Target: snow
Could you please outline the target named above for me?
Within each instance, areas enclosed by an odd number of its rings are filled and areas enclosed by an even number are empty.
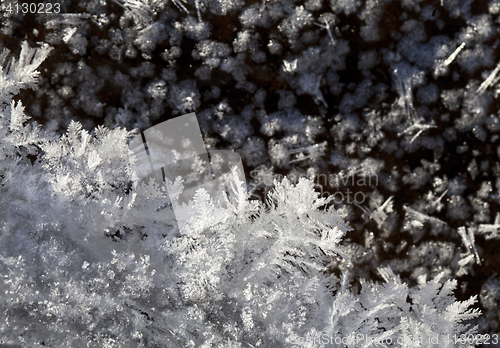
[[[39,14],[1,13],[0,76],[0,290],[4,294],[0,304],[5,320],[0,320],[0,345],[85,347],[90,339],[99,346],[140,347],[288,347],[319,334],[354,337],[353,332],[383,338],[472,333],[494,333],[498,325],[496,261],[500,229],[499,99],[499,1],[491,0],[477,4],[469,0],[415,1],[348,0],[334,1],[147,0],[79,1],[61,4],[61,15]],[[142,177],[129,162],[127,146],[142,138],[163,121],[195,112],[213,172],[225,171],[224,185],[202,184],[196,192],[193,178],[206,172],[208,158],[192,158]],[[234,176],[223,159],[244,167],[248,182],[241,182],[243,170]],[[470,321],[477,313],[468,309],[475,299],[478,294],[483,317]],[[193,198],[194,206],[182,206],[185,197]]]

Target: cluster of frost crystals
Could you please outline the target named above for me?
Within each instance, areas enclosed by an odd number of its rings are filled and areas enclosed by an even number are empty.
[[[0,291],[0,345],[38,347],[285,347],[310,346],[309,339],[319,336],[343,337],[344,347],[370,346],[365,340],[400,342],[394,347],[412,347],[415,336],[426,340],[441,335],[475,334],[478,329],[466,322],[479,316],[481,311],[470,307],[477,301],[475,296],[458,302],[453,293],[458,283],[445,271],[415,273],[416,285],[408,285],[388,266],[373,268],[379,273],[375,282],[348,271],[354,264],[361,265],[360,254],[377,256],[369,242],[363,251],[355,244],[341,241],[352,229],[332,203],[334,197],[321,197],[311,179],[302,178],[295,184],[286,178],[274,181],[265,201],[251,200],[245,184],[239,180],[236,169],[228,183],[232,195],[224,195],[225,205],[215,201],[203,188],[194,194],[192,214],[185,229],[179,230],[172,209],[176,204],[155,181],[140,183],[128,160],[128,142],[132,133],[122,128],[110,129],[100,126],[89,132],[73,120],[62,135],[43,130],[35,123],[29,123],[22,103],[12,100],[21,88],[35,87],[38,66],[52,52],[48,46],[33,48],[23,44],[19,58],[4,64],[9,52],[2,52],[0,108]],[[321,133],[321,121],[295,113],[294,121],[283,127],[285,137],[283,143],[289,155],[313,155],[312,144],[300,150],[294,147]],[[393,211],[392,198],[383,203],[379,193],[364,210],[378,223],[383,223]],[[221,103],[205,117],[237,123],[228,105]],[[481,294],[481,303],[493,309],[496,279],[492,277]],[[163,98],[167,92],[164,84],[158,81],[149,85],[147,92],[157,98]],[[469,250],[475,240],[463,228],[460,233]],[[304,124],[317,126],[304,130],[303,140],[292,138]],[[258,154],[265,147],[256,139],[248,149]],[[183,180],[179,177],[166,184],[183,190]],[[359,170],[369,174],[371,165],[368,160],[359,164]],[[443,347],[473,347],[448,340]],[[194,90],[193,85],[181,85],[184,91]],[[443,263],[454,254],[443,253]]]
[[[471,296],[486,292],[479,304],[486,316],[476,321],[481,333],[497,333],[497,310],[490,304],[498,285],[494,273],[500,273],[497,252],[500,241],[500,65],[499,54],[500,2],[496,0],[389,1],[385,0],[189,0],[84,0],[60,2],[60,13],[29,14],[16,11],[17,0],[3,0],[0,12],[0,100],[5,121],[0,136],[0,201],[6,207],[0,218],[9,254],[3,254],[4,272],[25,273],[26,299],[15,298],[16,288],[8,288],[12,315],[22,322],[29,311],[55,315],[55,308],[70,308],[58,298],[71,295],[69,288],[53,286],[55,297],[37,283],[48,264],[61,262],[70,271],[87,263],[85,276],[73,284],[76,289],[99,272],[114,272],[114,278],[92,285],[73,304],[82,314],[67,317],[75,323],[96,323],[79,338],[94,338],[110,344],[130,339],[147,345],[278,346],[285,338],[266,341],[265,323],[286,323],[289,344],[293,344],[288,324],[308,321],[294,333],[310,337],[324,328],[301,310],[290,309],[288,317],[253,317],[259,306],[273,309],[299,302],[308,310],[315,306],[305,294],[321,287],[323,278],[314,281],[292,274],[280,263],[273,279],[277,297],[295,293],[289,302],[239,304],[223,285],[234,275],[210,278],[217,270],[238,273],[228,260],[251,264],[264,253],[262,246],[241,242],[241,259],[231,259],[225,247],[200,241],[211,237],[200,232],[201,221],[192,228],[204,237],[178,237],[169,204],[152,182],[141,189],[146,196],[134,196],[134,174],[127,166],[126,144],[129,136],[175,116],[196,112],[207,148],[238,151],[244,161],[252,198],[267,198],[286,174],[294,185],[307,176],[322,197],[332,197],[325,206],[350,222],[354,229],[346,232],[344,257],[327,259],[327,275],[348,271],[354,295],[362,290],[360,279],[380,280],[373,270],[391,268],[411,289],[443,274],[439,284],[458,280],[456,294]],[[155,327],[162,307],[149,297],[171,279],[159,265],[167,255],[180,287],[167,290],[191,307],[178,310],[177,299],[167,305],[176,318],[168,328]],[[134,304],[110,298],[116,292],[132,294],[126,276],[137,273],[145,292],[136,289]],[[180,281],[176,277],[201,270],[198,260],[207,267],[204,288],[194,281]],[[91,296],[121,313],[95,311],[87,302]],[[263,228],[260,242],[270,243],[269,228],[279,234],[280,222]],[[254,299],[266,298],[264,289],[252,283],[247,293]],[[34,308],[37,291],[51,301],[43,308]],[[116,254],[129,260],[125,268],[114,269]],[[342,325],[356,325],[361,318],[355,311]],[[301,248],[284,252],[289,258],[307,255]],[[67,263],[62,257],[77,244],[80,248]],[[32,255],[54,248],[47,260]],[[53,284],[65,275],[48,271]],[[27,114],[43,125],[43,129],[27,122]],[[250,339],[250,332],[262,332],[261,341]],[[170,338],[156,344],[154,332]],[[155,251],[167,241],[173,249]],[[123,324],[104,324],[110,316]],[[384,327],[388,335],[397,335],[390,325]],[[182,255],[183,242],[193,255]],[[228,231],[215,231],[234,241]],[[254,210],[249,216],[260,226]],[[220,253],[222,259],[207,258]],[[38,265],[41,271],[27,271]]]

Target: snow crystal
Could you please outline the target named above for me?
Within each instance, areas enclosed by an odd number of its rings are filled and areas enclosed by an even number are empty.
[[[182,53],[182,51],[179,46],[174,46],[166,50],[161,54],[162,59],[163,59],[166,61],[174,61],[175,59],[180,57]]]
[[[153,81],[146,86],[146,89],[147,93],[151,98],[156,99],[164,99],[166,98],[168,89],[165,81],[160,79],[156,79],[158,80]]]
[[[343,98],[339,106],[339,110],[343,113],[351,113],[354,109],[361,108],[365,106],[369,99],[373,94],[372,81],[369,79],[364,79],[356,88],[354,93],[345,93]]]
[[[424,21],[428,21],[429,20],[434,21],[438,20],[440,14],[437,8],[432,5],[428,5],[423,8],[422,9],[420,13],[420,19]]]
[[[293,92],[285,90],[281,90],[277,92],[280,96],[280,98],[278,102],[278,109],[281,109],[279,110],[290,108],[294,106],[296,102],[296,99],[293,93]]]
[[[274,55],[280,55],[282,51],[282,45],[278,42],[276,40],[270,39],[267,45],[270,53]]]
[[[467,202],[463,196],[454,195],[450,195],[450,199],[447,206],[447,217],[453,220],[465,220],[469,219],[470,215],[470,208]]]
[[[247,165],[255,167],[267,161],[268,153],[264,142],[261,138],[255,137],[249,137],[244,143],[242,148],[240,152]]]
[[[464,94],[463,90],[456,89],[454,90],[445,90],[441,92],[441,100],[442,100],[444,104],[449,110],[454,111],[458,110],[461,104],[461,98],[462,100]]]
[[[372,69],[375,65],[379,63],[379,61],[377,53],[374,49],[369,51],[364,51],[360,53],[358,63],[358,69],[362,70],[365,69]]]
[[[238,148],[242,146],[246,139],[250,137],[254,133],[253,129],[250,124],[241,119],[241,117],[233,116],[225,117],[220,121],[224,122],[215,122],[212,127],[223,139],[231,143],[234,147]]]
[[[124,51],[122,46],[119,46],[115,44],[116,45],[111,46],[111,47],[108,52],[109,57],[113,60],[118,61],[116,62],[121,62],[123,58],[123,55]]]
[[[462,30],[459,36],[459,40],[462,41],[467,42],[467,44],[471,44],[488,41],[496,34],[496,29],[493,23],[491,16],[486,14],[469,17],[467,21],[469,26]]]
[[[498,315],[494,312],[498,310],[498,304],[500,301],[500,280],[498,276],[492,275],[482,286],[480,296],[479,294],[480,301],[482,306],[488,310],[492,311],[491,315],[492,315],[494,319]]]
[[[293,43],[298,37],[299,30],[308,25],[312,23],[312,15],[302,6],[297,6],[292,14],[281,22],[278,28],[283,34],[287,36],[290,43]]]
[[[135,39],[135,43],[140,50],[144,52],[151,53],[155,49],[157,44],[161,42],[167,38],[167,34],[166,29],[164,24],[160,22],[156,22],[151,24],[145,28],[139,31],[137,38]]]
[[[351,15],[355,13],[358,9],[358,7],[362,4],[362,0],[330,0],[330,6],[333,12],[336,13],[343,13],[346,15]]]
[[[490,0],[488,4],[488,9],[490,14],[495,15],[499,13],[500,13],[500,0]]]
[[[140,78],[153,77],[154,75],[155,70],[155,66],[153,63],[149,62],[142,62],[139,66],[131,68],[130,69],[130,75],[136,78]]]
[[[471,48],[467,48],[463,49],[456,59],[461,68],[468,74],[473,74],[477,70],[481,68],[485,68],[490,67],[494,64],[494,58],[495,56],[494,51],[491,47],[478,44]]]
[[[181,82],[177,84],[173,84],[170,89],[168,103],[176,112],[184,114],[197,108],[201,105],[200,96],[198,89],[196,87],[196,81],[189,79]]]
[[[239,19],[244,28],[252,28],[256,26],[260,26],[266,28],[270,26],[271,22],[271,18],[269,12],[265,10],[265,5],[257,2],[246,8],[240,13]]]
[[[319,10],[322,6],[322,4],[323,0],[306,0],[304,5],[307,10],[311,11],[315,11]]]
[[[117,45],[119,45],[123,43],[124,42],[123,37],[121,30],[117,28],[111,27],[108,32],[108,36],[111,42]]]

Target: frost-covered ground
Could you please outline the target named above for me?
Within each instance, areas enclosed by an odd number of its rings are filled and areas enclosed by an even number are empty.
[[[392,346],[429,347],[430,343],[399,344],[396,338],[464,334],[458,318],[471,319],[479,333],[494,335],[500,332],[500,113],[500,1],[268,0],[173,0],[59,1],[60,14],[34,14],[18,0],[2,0],[0,21],[0,96],[2,121],[0,125],[0,252],[1,298],[0,343],[27,346],[82,346],[91,340],[97,345],[161,347],[254,347],[307,346],[306,339],[322,333],[346,337],[350,332],[395,339]],[[199,198],[200,213],[206,220],[193,221],[193,235],[179,235],[169,207],[149,186],[151,198],[135,196],[134,176],[127,164],[128,131],[144,130],[166,120],[195,111],[208,149],[232,149],[242,156],[252,201],[241,198],[231,211],[220,211]],[[475,307],[483,312],[477,319],[454,303],[453,296],[463,302],[476,295]],[[295,187],[289,183],[273,184],[286,174],[294,184],[300,176],[311,178]],[[42,130],[30,129],[23,113],[44,126]],[[332,202],[315,201],[310,186]],[[268,193],[275,205],[256,205]],[[37,51],[22,46],[25,40],[31,47],[47,46]],[[460,342],[441,342],[442,346],[460,346]],[[210,219],[222,221],[215,230]],[[366,341],[347,346],[362,348]],[[130,254],[135,243],[141,247]]]

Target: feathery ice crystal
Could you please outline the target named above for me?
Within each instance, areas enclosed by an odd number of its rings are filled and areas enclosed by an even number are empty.
[[[370,347],[376,342],[391,342],[392,347],[416,347],[415,338],[427,340],[438,336],[442,347],[470,347],[474,344],[455,342],[453,335],[475,333],[464,321],[480,316],[478,310],[468,308],[477,300],[456,301],[453,292],[458,282],[444,279],[444,272],[430,279],[421,274],[415,287],[405,283],[388,267],[379,267],[379,282],[351,278],[346,270],[355,253],[342,245],[342,239],[351,228],[331,204],[332,198],[319,197],[312,180],[302,179],[294,185],[287,179],[276,181],[265,202],[250,200],[244,185],[235,174],[232,184],[233,194],[225,207],[216,204],[204,189],[197,191],[194,201],[195,211],[185,231],[177,228],[169,199],[153,182],[136,187],[137,177],[128,164],[127,144],[132,134],[126,130],[98,127],[91,134],[75,121],[70,124],[65,134],[57,135],[30,123],[21,102],[13,99],[21,88],[35,88],[36,69],[51,51],[49,47],[32,48],[23,43],[19,59],[6,63],[8,52],[2,52],[0,74],[0,305],[0,343],[30,347],[47,346],[60,347],[103,346],[132,347],[315,347],[317,337],[330,337],[329,346]],[[148,19],[139,2],[128,1],[123,4],[134,18]],[[208,4],[211,11],[230,11],[223,1]],[[384,209],[369,214],[378,224]],[[191,93],[189,84],[178,84],[185,92],[185,98]],[[182,179],[167,183],[182,190]],[[173,103],[183,112],[182,99],[173,99]],[[300,13],[300,26],[306,23],[308,17]],[[474,243],[464,231],[462,237],[466,243]],[[482,227],[484,234],[491,230],[496,224]],[[295,150],[284,142],[284,146],[291,155]],[[362,286],[351,290],[349,285],[357,282]],[[296,32],[286,32],[292,40]],[[260,151],[257,141],[252,151]],[[138,188],[147,194],[137,195]],[[335,338],[344,338],[339,345]]]

